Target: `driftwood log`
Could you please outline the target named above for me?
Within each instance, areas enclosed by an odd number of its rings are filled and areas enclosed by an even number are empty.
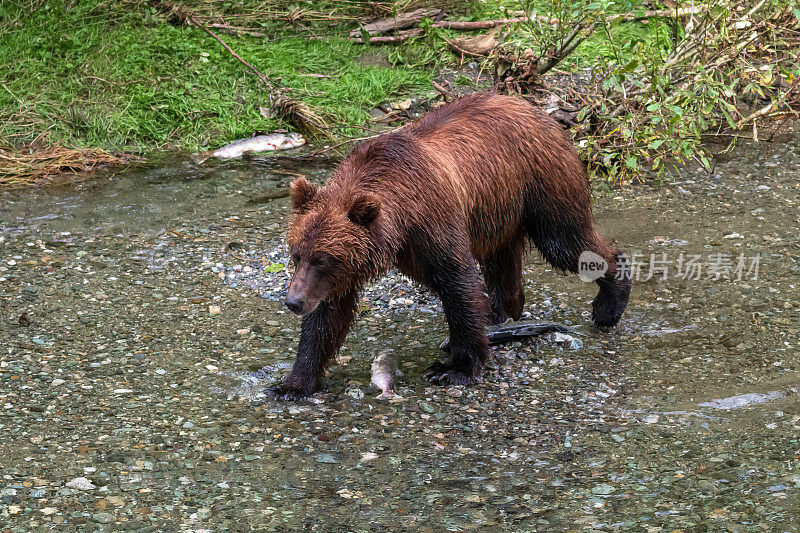
[[[380,35],[394,31],[410,28],[415,26],[424,18],[429,18],[434,19],[443,14],[442,9],[430,9],[422,8],[409,12],[399,13],[394,17],[383,18],[364,25],[350,32],[350,37],[355,38],[360,38],[363,30],[371,36],[375,36]]]

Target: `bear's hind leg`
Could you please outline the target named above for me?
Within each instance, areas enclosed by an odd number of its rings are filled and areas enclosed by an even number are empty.
[[[585,251],[591,251],[602,257],[609,267],[603,276],[596,280],[600,290],[592,304],[593,310],[592,317],[595,324],[603,327],[615,325],[621,317],[627,305],[632,285],[629,268],[621,259],[622,253],[608,245],[599,234],[595,231],[587,197],[585,205],[570,206],[547,203],[530,193],[526,199],[524,218],[524,225],[528,235],[547,261],[557,268],[574,273],[578,272],[580,255]]]
[[[490,319],[490,324],[500,324],[510,319],[519,320],[523,311],[524,301],[522,266],[522,260],[524,249],[524,241],[522,237],[517,237],[510,244],[481,261],[484,278],[490,299],[491,308]]]
[[[604,327],[616,325],[627,306],[632,286],[630,266],[624,261],[620,259],[624,255],[618,250],[613,250],[609,270],[605,275],[596,281],[600,289],[592,304],[593,310],[593,320],[596,325]]]

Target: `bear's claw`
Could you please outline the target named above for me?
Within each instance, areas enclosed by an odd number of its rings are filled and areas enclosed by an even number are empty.
[[[475,375],[456,369],[451,365],[439,362],[436,362],[427,368],[422,377],[433,384],[442,386],[459,385],[470,385],[482,383],[483,379],[479,374]]]
[[[619,280],[615,280],[610,284],[603,284],[597,296],[592,303],[592,315],[594,323],[599,327],[610,327],[616,325],[620,319],[628,303],[630,295],[632,283],[630,279],[623,279]]]
[[[299,389],[293,389],[282,385],[275,387],[266,389],[264,391],[268,398],[280,401],[285,401],[300,402],[305,400],[314,393]]]

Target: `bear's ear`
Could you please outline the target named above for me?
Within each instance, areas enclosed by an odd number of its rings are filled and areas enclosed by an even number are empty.
[[[354,223],[366,227],[377,217],[380,211],[381,203],[380,198],[372,194],[359,194],[354,200],[348,212],[348,218]]]
[[[317,193],[317,188],[303,177],[300,177],[291,182],[290,187],[290,195],[292,203],[292,207],[295,212],[301,213],[306,211],[310,203]]]

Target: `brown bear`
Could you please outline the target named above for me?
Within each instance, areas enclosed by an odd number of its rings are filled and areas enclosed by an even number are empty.
[[[287,240],[295,269],[285,302],[289,309],[303,317],[298,353],[293,369],[282,385],[271,391],[274,397],[298,400],[318,390],[326,367],[331,364],[354,319],[358,293],[365,284],[395,267],[412,279],[431,288],[441,299],[451,338],[451,361],[435,363],[425,371],[425,378],[438,385],[467,385],[480,382],[488,351],[485,325],[519,318],[523,310],[522,258],[529,240],[555,268],[577,273],[581,252],[590,250],[603,258],[609,268],[597,281],[600,290],[593,303],[593,320],[599,327],[617,324],[627,304],[632,284],[619,257],[621,252],[609,246],[594,229],[586,168],[560,126],[550,117],[521,99],[488,93],[462,97],[423,116],[413,124],[357,145],[321,189],[300,178],[291,183],[292,216]],[[481,266],[485,286],[481,281],[475,261]]]

